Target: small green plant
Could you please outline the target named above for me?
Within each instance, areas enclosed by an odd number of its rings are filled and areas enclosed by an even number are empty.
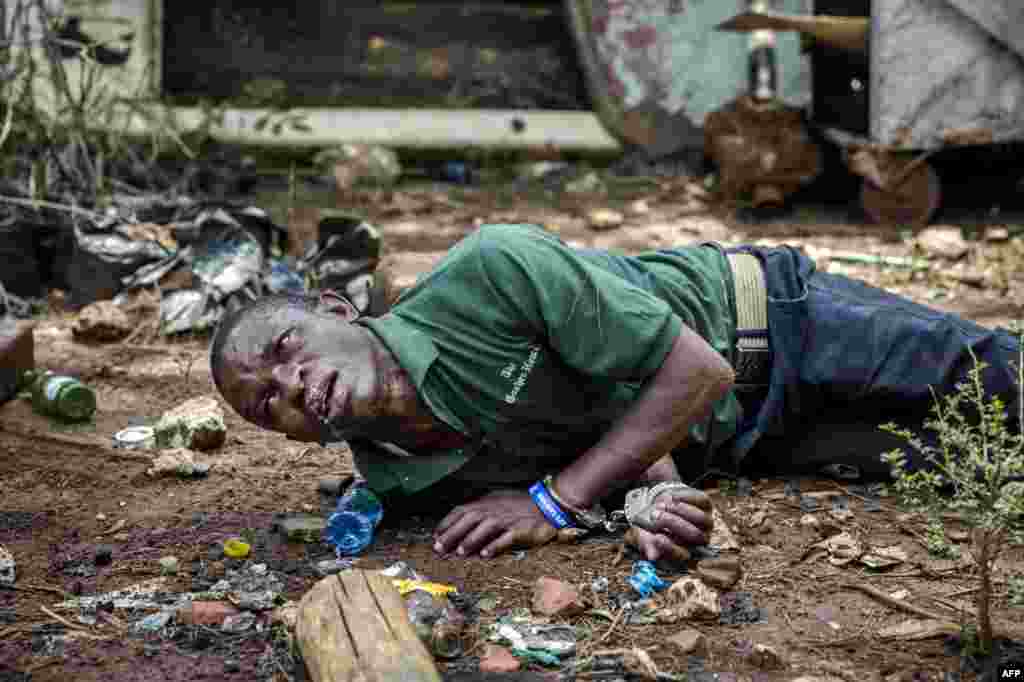
[[[959,549],[949,541],[946,536],[944,528],[940,520],[936,518],[932,518],[928,522],[925,533],[925,542],[928,552],[933,556],[943,559],[957,559],[960,555]]]
[[[900,437],[923,456],[927,466],[911,471],[906,453],[899,449],[883,454],[882,458],[892,467],[896,493],[913,508],[937,518],[938,513],[947,509],[960,515],[967,526],[972,528],[970,554],[980,584],[976,599],[978,644],[980,652],[987,654],[992,651],[993,640],[990,607],[992,593],[991,572],[998,555],[1007,544],[1024,542],[1020,521],[1024,516],[1024,483],[1016,480],[1024,469],[1024,371],[1024,353],[1022,349],[1016,368],[1019,413],[1009,416],[1002,398],[986,396],[982,375],[985,365],[972,355],[974,365],[952,395],[934,399],[933,417],[923,425],[937,434],[937,445],[927,444],[922,437],[894,424],[883,425],[882,429]],[[1016,419],[1017,429],[1011,428],[1010,418]]]
[[[1008,581],[1008,595],[1010,605],[1016,607],[1024,607],[1024,574],[1018,574],[1010,577]]]

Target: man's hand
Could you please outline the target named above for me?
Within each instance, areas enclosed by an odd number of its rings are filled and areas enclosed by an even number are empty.
[[[540,511],[527,492],[510,490],[494,492],[466,505],[458,506],[439,523],[434,534],[435,541],[434,550],[442,554],[454,552],[460,556],[472,556],[476,554],[485,558],[492,557],[514,546],[525,547],[543,545],[555,538],[557,532]]]
[[[705,544],[713,524],[711,500],[704,492],[691,488],[666,491],[656,498],[649,513],[643,515],[643,527],[633,526],[626,534],[625,541],[639,550],[647,560],[654,561],[665,559],[681,562],[688,560],[691,556],[684,546]]]

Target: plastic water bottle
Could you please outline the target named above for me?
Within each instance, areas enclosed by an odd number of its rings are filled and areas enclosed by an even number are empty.
[[[84,421],[92,417],[96,409],[96,399],[93,391],[77,379],[69,376],[63,376],[47,371],[31,377],[31,387],[32,403],[35,410],[41,414],[60,418],[69,421]]]
[[[364,482],[357,482],[339,499],[336,509],[329,518],[325,535],[328,543],[334,546],[338,558],[357,555],[369,546],[373,540],[375,530],[383,516],[383,508],[380,501]]]
[[[670,585],[664,580],[658,576],[652,563],[648,561],[635,561],[633,569],[633,573],[628,579],[629,584],[639,593],[642,598],[648,598],[655,592],[659,592],[667,588]]]

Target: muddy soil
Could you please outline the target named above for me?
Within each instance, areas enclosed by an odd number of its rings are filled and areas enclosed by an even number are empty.
[[[331,554],[327,545],[286,543],[270,530],[278,513],[328,511],[333,503],[316,492],[318,480],[352,473],[348,450],[296,443],[248,424],[227,408],[228,442],[211,456],[216,465],[205,479],[148,478],[151,453],[113,449],[110,436],[128,425],[151,423],[164,411],[191,397],[216,393],[210,378],[205,339],[138,339],[131,344],[85,346],[71,338],[72,315],[54,307],[35,330],[38,365],[76,374],[96,390],[100,408],[93,423],[74,427],[61,426],[35,414],[21,399],[0,407],[0,543],[17,558],[18,576],[14,589],[0,589],[0,680],[206,680],[304,679],[304,672],[267,628],[236,635],[180,627],[165,636],[129,634],[128,624],[146,614],[119,611],[87,625],[56,605],[66,597],[104,592],[158,578],[170,592],[200,589],[210,573],[210,548],[240,533],[256,539],[252,559],[286,577],[286,598],[297,600],[317,578],[311,566]],[[973,609],[972,574],[963,561],[935,559],[925,550],[923,520],[902,512],[893,500],[826,480],[803,480],[800,489],[818,504],[807,513],[779,480],[762,480],[743,498],[717,487],[709,490],[739,540],[744,575],[732,591],[746,594],[761,617],[749,623],[750,607],[720,621],[670,625],[637,624],[615,617],[624,598],[636,599],[627,581],[633,559],[615,536],[510,554],[490,560],[437,559],[430,548],[431,519],[394,520],[356,565],[374,568],[404,559],[429,578],[457,586],[471,604],[490,596],[464,635],[465,657],[439,665],[452,680],[475,670],[488,624],[508,611],[529,606],[533,583],[543,575],[582,585],[597,610],[572,620],[581,631],[581,656],[602,648],[644,648],[663,674],[732,673],[734,679],[794,679],[805,673],[849,681],[867,679],[940,680],[949,672],[975,678],[953,641],[881,637],[884,628],[921,617],[882,603],[851,585],[870,585],[898,600],[957,622]],[[955,268],[946,262],[925,272],[836,262],[828,257],[836,252],[907,256],[915,252],[900,228],[864,225],[845,204],[804,204],[785,217],[768,222],[746,222],[724,206],[695,211],[682,179],[634,184],[614,197],[582,197],[504,186],[473,189],[427,184],[340,197],[310,190],[299,198],[312,205],[337,205],[362,213],[383,230],[389,266],[401,286],[429,268],[449,246],[480,222],[529,221],[542,223],[574,244],[632,251],[708,240],[800,243],[825,266],[986,324],[1002,324],[1021,316],[1023,249],[1015,235],[1024,221],[979,203],[944,217],[981,235],[986,227],[1007,227],[1011,240],[972,242],[966,265],[985,274],[971,284],[947,276]],[[833,564],[810,546],[843,529],[870,547],[901,547],[906,557],[889,568]],[[1009,605],[1008,579],[1022,571],[1023,554],[1008,550],[996,568],[995,618],[1024,632],[1024,611]],[[666,639],[691,624],[709,638],[709,652],[700,658],[680,655]],[[588,228],[587,211],[600,206],[623,211],[624,225],[604,233]],[[754,643],[770,646],[782,655],[782,669],[763,670],[746,656]],[[271,188],[252,200],[282,213],[280,193]],[[180,573],[161,577],[158,558],[177,555]],[[947,520],[948,533],[966,554],[965,530]],[[608,592],[592,595],[588,586],[601,575],[610,579]],[[94,559],[98,545],[110,545],[111,562],[97,566]],[[850,513],[833,512],[835,495],[843,495]],[[661,573],[667,580],[681,575],[679,568]],[[536,672],[557,671],[533,664]]]

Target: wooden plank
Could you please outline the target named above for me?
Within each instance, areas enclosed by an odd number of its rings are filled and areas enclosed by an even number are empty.
[[[351,570],[320,580],[300,601],[296,636],[311,679],[316,682],[440,682],[441,678],[427,649],[417,636],[409,621],[403,601],[389,579],[375,572]]]

